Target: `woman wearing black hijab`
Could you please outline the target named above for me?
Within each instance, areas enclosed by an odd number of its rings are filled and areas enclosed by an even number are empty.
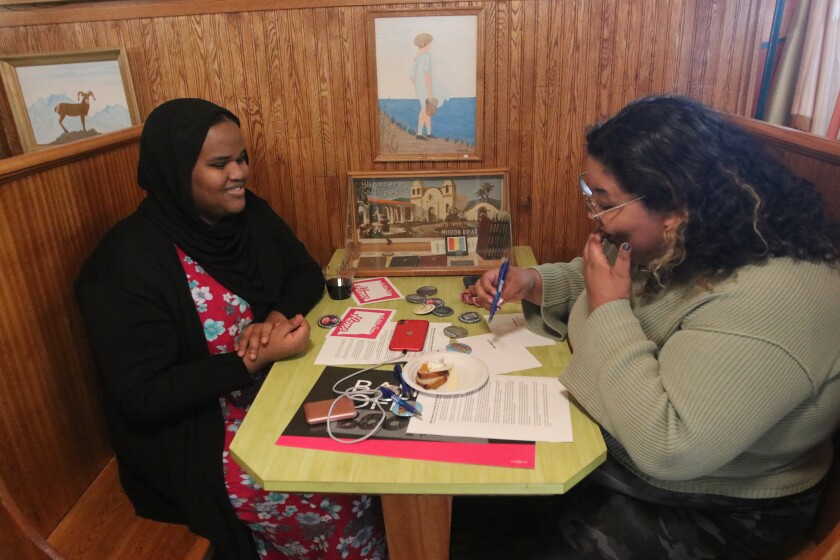
[[[364,496],[292,495],[264,492],[228,456],[227,449],[271,363],[307,349],[310,328],[303,318],[323,294],[321,270],[285,222],[263,200],[247,190],[248,161],[236,116],[221,107],[201,99],[179,99],[163,103],[148,116],[141,138],[138,183],[148,194],[135,212],[110,229],[85,264],[75,286],[88,334],[104,379],[104,405],[119,465],[122,484],[140,516],[183,524],[213,542],[217,558],[383,558],[387,555],[379,503]]]

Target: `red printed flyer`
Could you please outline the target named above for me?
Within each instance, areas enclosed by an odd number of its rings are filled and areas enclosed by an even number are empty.
[[[360,305],[397,299],[402,299],[402,295],[394,285],[385,277],[377,277],[354,281],[352,288],[352,295],[357,304]]]
[[[376,339],[379,334],[388,322],[390,318],[395,312],[394,310],[378,309],[350,308],[345,313],[338,325],[332,331],[329,336],[368,339]]]

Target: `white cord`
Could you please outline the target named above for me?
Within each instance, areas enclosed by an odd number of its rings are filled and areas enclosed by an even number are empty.
[[[361,442],[375,435],[381,428],[387,416],[386,412],[381,403],[382,392],[377,389],[372,389],[357,387],[352,387],[342,391],[336,388],[339,384],[353,377],[380,367],[386,365],[404,360],[407,351],[403,351],[400,356],[352,373],[337,381],[332,387],[332,391],[338,395],[331,404],[327,414],[327,432],[331,439],[339,443],[350,444]],[[380,419],[369,433],[357,439],[340,439],[332,433],[330,420],[334,407],[341,397],[350,398],[355,403],[355,408],[365,407],[374,403],[381,413]]]

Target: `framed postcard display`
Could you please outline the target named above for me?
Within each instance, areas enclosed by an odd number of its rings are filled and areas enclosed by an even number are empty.
[[[119,130],[138,124],[140,119],[126,57],[122,48],[101,48],[88,50],[7,55],[0,55],[0,79],[8,100],[19,141],[24,153],[102,133]]]
[[[406,172],[350,172],[349,177],[346,258],[356,269],[356,276],[386,276],[475,274],[499,266],[505,257],[512,258],[512,233],[508,202],[508,169],[478,169],[466,171],[439,170]]]
[[[373,12],[368,15],[369,80],[372,84],[373,120],[375,161],[440,160],[478,160],[482,159],[483,63],[479,57],[483,50],[483,11],[479,9],[440,9],[420,11],[401,10]]]

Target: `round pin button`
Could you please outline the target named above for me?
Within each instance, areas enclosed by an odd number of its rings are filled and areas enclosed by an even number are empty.
[[[481,316],[478,313],[471,311],[467,312],[459,314],[459,321],[469,324],[476,323],[481,320]]]
[[[428,304],[432,304],[436,306],[441,306],[445,303],[442,299],[438,298],[426,298],[424,302],[424,303]]]
[[[414,413],[410,412],[395,402],[390,409],[392,413],[398,416],[403,417],[410,417],[414,415]],[[409,401],[407,402],[416,409],[418,413],[422,413],[422,404],[415,401]]]
[[[469,354],[473,351],[470,346],[466,344],[457,342],[452,342],[446,346],[447,351],[456,352],[465,354]]]
[[[414,308],[413,313],[419,315],[423,315],[431,313],[436,307],[435,305],[431,304],[421,304]]]
[[[458,326],[451,326],[444,328],[443,332],[447,336],[451,338],[461,338],[467,336],[468,332],[465,328]]]
[[[446,317],[451,315],[455,312],[452,308],[444,305],[440,305],[433,308],[432,314],[438,317]]]
[[[426,285],[428,286],[423,286],[417,289],[415,292],[426,297],[429,297],[437,294],[438,290],[435,286]]]
[[[405,299],[410,303],[417,304],[424,303],[426,298],[424,296],[414,293],[416,294],[411,294],[407,295]]]
[[[340,320],[338,316],[330,314],[321,316],[318,320],[317,323],[319,327],[327,329],[332,328],[339,324]]]

